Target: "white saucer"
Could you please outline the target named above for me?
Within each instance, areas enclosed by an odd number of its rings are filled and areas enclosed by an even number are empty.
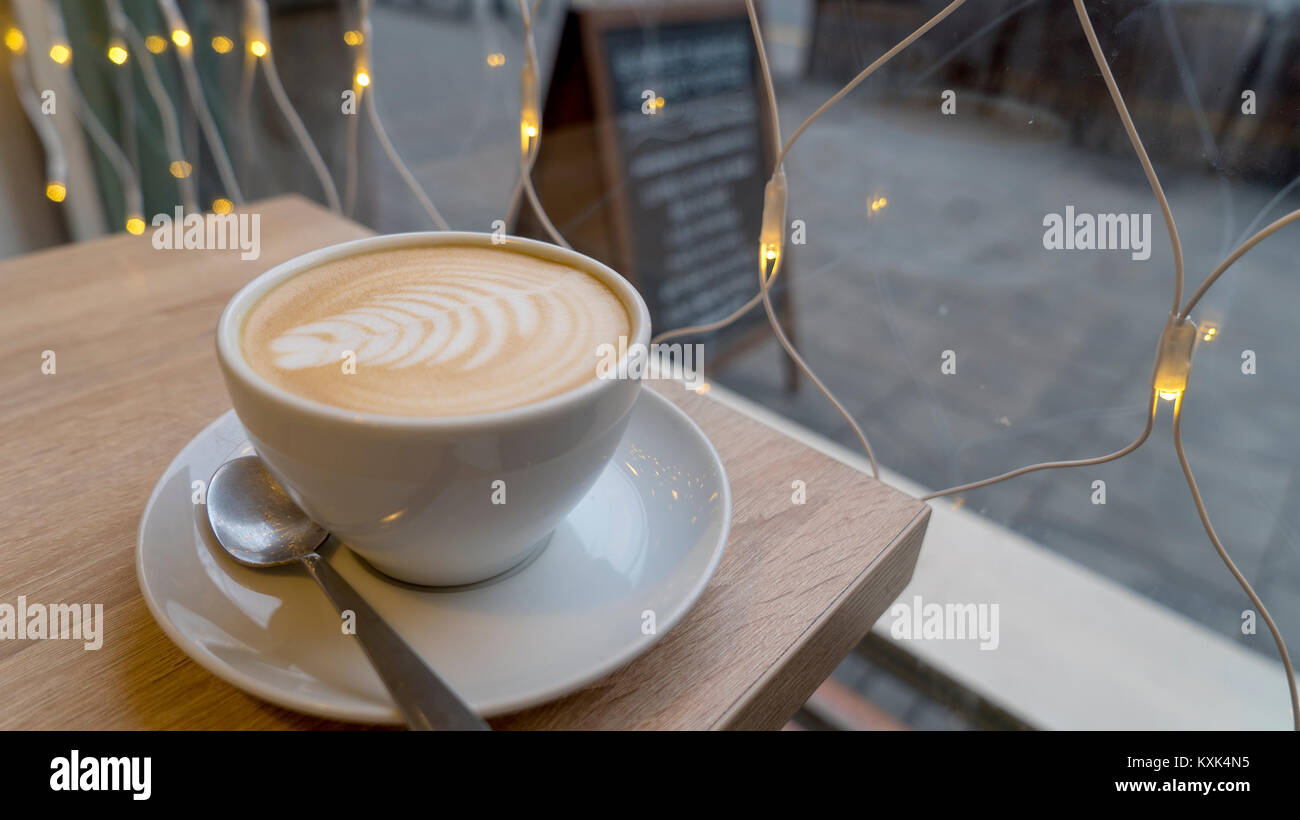
[[[718,566],[729,532],[731,501],[724,468],[709,440],[683,412],[650,389],[644,389],[617,452],[590,492],[556,530],[548,545],[525,565],[481,585],[437,590],[404,585],[382,576],[342,546],[328,554],[331,563],[473,708],[486,717],[518,710],[579,689],[641,655],[695,604]],[[298,566],[256,571],[236,564],[221,552],[210,531],[202,503],[194,503],[195,481],[206,482],[224,460],[254,452],[232,410],[211,424],[180,452],[155,488],[142,517],[138,538],[137,575],[143,597],[164,632],[196,662],[231,684],[283,707],[334,719],[373,723],[401,723],[393,704],[353,637],[342,633],[342,621],[312,580]],[[654,613],[654,633],[644,634],[649,611]]]

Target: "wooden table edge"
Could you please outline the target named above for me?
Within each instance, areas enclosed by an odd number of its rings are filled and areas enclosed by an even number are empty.
[[[907,525],[805,629],[780,658],[773,662],[763,674],[749,686],[710,728],[716,730],[749,730],[778,729],[792,716],[868,632],[890,604],[905,589],[915,570],[931,513],[930,505],[925,505]],[[790,667],[813,667],[813,671],[798,675],[784,675],[785,687],[779,679]],[[793,686],[789,684],[812,679],[812,685]]]

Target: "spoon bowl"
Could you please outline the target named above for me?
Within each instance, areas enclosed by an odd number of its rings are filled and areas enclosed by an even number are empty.
[[[227,461],[212,475],[207,494],[207,516],[216,538],[226,552],[238,563],[252,567],[270,567],[290,564],[314,552],[330,534],[312,521],[270,474],[257,456],[246,456]]]
[[[354,634],[411,729],[485,730],[489,727],[316,551],[330,534],[312,521],[273,478],[256,455],[226,461],[212,476],[207,493],[207,516],[219,544],[234,561],[249,567],[271,567],[301,563],[331,600],[341,617],[354,620]]]

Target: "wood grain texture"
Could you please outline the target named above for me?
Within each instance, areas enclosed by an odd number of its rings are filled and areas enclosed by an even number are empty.
[[[102,603],[105,623],[104,648],[88,652],[76,641],[0,640],[0,728],[345,728],[266,704],[207,673],[171,644],[149,615],[135,582],[134,559],[139,518],[154,484],[172,458],[200,429],[229,408],[215,360],[213,329],[223,305],[239,287],[265,269],[303,252],[369,233],[297,197],[260,202],[262,255],[257,261],[241,261],[234,251],[160,251],[143,238],[121,235],[0,262],[6,297],[0,307],[0,441],[0,602]],[[929,508],[738,413],[674,385],[657,385],[697,421],[719,450],[733,489],[732,535],[716,577],[691,614],[647,654],[580,693],[494,722],[496,728],[780,728],[911,578]],[[42,351],[55,351],[57,373],[42,374]],[[791,483],[805,481],[808,502],[793,504]]]

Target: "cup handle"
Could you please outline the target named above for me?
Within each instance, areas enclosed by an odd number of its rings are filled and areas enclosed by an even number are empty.
[[[311,553],[300,559],[340,613],[349,610],[356,614],[356,637],[410,728],[418,730],[489,730],[488,725],[474,712],[463,701],[319,554]]]

